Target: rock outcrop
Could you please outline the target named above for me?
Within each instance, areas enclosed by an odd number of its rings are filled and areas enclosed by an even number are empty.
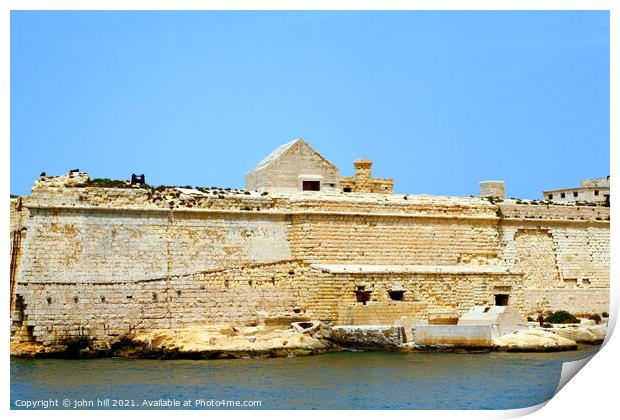
[[[35,187],[39,188],[41,187],[54,188],[77,187],[82,186],[87,183],[90,179],[89,173],[81,172],[79,170],[75,170],[70,172],[67,174],[59,176],[47,176],[43,175],[35,181]]]
[[[574,341],[555,334],[553,332],[541,330],[522,330],[503,335],[494,339],[493,344],[495,350],[506,351],[541,352],[572,350],[577,349],[577,343]]]
[[[604,341],[606,334],[606,328],[603,326],[580,326],[578,327],[568,327],[552,328],[551,331],[555,334],[582,344],[599,344]]]
[[[329,342],[317,339],[308,334],[300,333],[292,329],[283,330],[277,329],[271,331],[256,327],[209,326],[176,330],[158,330],[137,335],[132,339],[130,344],[120,351],[121,355],[128,357],[137,357],[152,356],[166,358],[230,358],[253,357],[287,357],[320,353],[329,350]]]

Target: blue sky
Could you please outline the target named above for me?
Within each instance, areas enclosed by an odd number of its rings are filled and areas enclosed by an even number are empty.
[[[41,170],[56,176],[76,167],[96,177],[127,179],[132,172],[145,173],[149,184],[244,187],[244,174],[279,144],[301,136],[340,168],[342,175],[352,175],[354,158],[371,157],[375,176],[395,178],[395,192],[476,196],[479,180],[504,179],[509,197],[539,198],[542,190],[577,185],[580,179],[609,175],[609,15],[607,11],[519,12],[510,11],[390,12],[117,12],[13,11],[11,15],[11,194],[27,194]]]

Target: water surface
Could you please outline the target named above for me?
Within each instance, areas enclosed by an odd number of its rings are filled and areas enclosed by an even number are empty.
[[[131,402],[135,408],[144,408],[144,401],[175,400],[192,402],[191,408],[196,408],[195,401],[261,401],[261,409],[506,409],[526,407],[542,403],[552,397],[560,377],[562,362],[580,359],[591,355],[596,349],[544,354],[526,353],[423,353],[345,352],[298,358],[222,360],[145,360],[107,359],[76,360],[44,359],[35,360],[11,359],[11,409],[26,401],[55,399],[59,401],[89,401],[122,400]],[[95,406],[91,408],[114,408]]]

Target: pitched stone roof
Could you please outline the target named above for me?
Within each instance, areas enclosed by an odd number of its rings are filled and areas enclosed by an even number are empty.
[[[294,146],[301,143],[318,155],[322,159],[330,165],[335,166],[334,164],[324,157],[301,138],[297,138],[279,146],[275,149],[265,158],[254,167],[250,172],[253,172],[261,170],[267,167],[273,163],[287,152]]]

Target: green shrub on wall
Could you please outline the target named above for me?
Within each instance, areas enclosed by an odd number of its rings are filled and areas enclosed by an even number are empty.
[[[561,324],[578,323],[581,321],[577,317],[566,311],[557,311],[546,317],[544,320],[546,323],[557,324]]]

